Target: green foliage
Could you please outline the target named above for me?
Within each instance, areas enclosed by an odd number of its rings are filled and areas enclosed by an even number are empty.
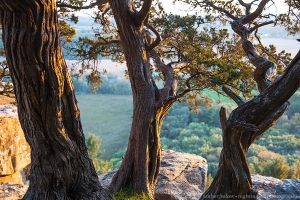
[[[62,40],[66,42],[71,42],[74,37],[76,33],[76,32],[75,28],[70,26],[66,21],[60,20],[59,19],[58,24],[59,28],[61,37]]]
[[[296,160],[291,167],[289,177],[292,179],[300,179],[300,166],[299,168],[300,164],[300,160]]]
[[[143,193],[141,194],[136,193],[133,189],[129,188],[125,188],[113,194],[112,199],[113,200],[148,200],[148,199],[147,195]]]
[[[205,189],[206,191],[208,189],[213,181],[213,178],[210,173],[207,178]]]
[[[210,22],[208,18],[192,15],[183,16],[170,14],[157,17],[153,19],[153,23],[163,38],[159,50],[163,57],[180,62],[186,62],[190,64],[179,69],[176,75],[178,81],[179,91],[186,89],[186,80],[187,76],[196,76],[190,82],[193,92],[185,97],[193,107],[198,108],[196,97],[197,95],[204,99],[203,90],[208,89],[221,93],[220,86],[226,84],[231,86],[236,92],[241,94],[246,97],[252,97],[251,91],[255,89],[255,85],[252,77],[253,69],[250,64],[243,59],[244,54],[240,43],[238,37],[235,36],[231,39],[227,29],[220,29],[209,26]]]
[[[100,76],[100,72],[97,70],[93,70],[87,77],[88,85],[90,86],[91,90],[94,94],[96,94],[98,89],[99,89],[102,83]]]
[[[208,174],[213,177],[218,169],[219,157],[222,147],[222,133],[219,122],[219,115],[220,106],[227,107],[228,111],[235,107],[230,104],[218,104],[214,103],[212,108],[208,109],[201,105],[198,113],[188,112],[188,105],[175,104],[166,117],[162,127],[161,140],[163,148],[173,149],[173,150],[197,154],[206,158],[208,162]],[[248,161],[251,173],[258,173],[262,175],[273,176],[279,178],[290,178],[299,176],[299,171],[296,166],[300,156],[296,154],[298,152],[300,143],[299,130],[298,126],[300,117],[296,107],[284,115],[281,120],[253,144],[250,147],[248,153]],[[296,103],[300,100],[296,98],[299,94],[296,93],[295,97],[291,97],[291,104]],[[289,154],[294,156],[289,158]]]
[[[99,139],[95,134],[89,133],[87,138],[86,141],[86,145],[88,149],[88,153],[94,165],[97,174],[102,174],[112,170],[113,168],[113,164],[107,161],[103,161],[102,159],[100,159],[104,152],[103,150],[101,151],[99,150],[101,145],[102,140]]]
[[[235,107],[233,104],[225,103],[214,103],[209,110],[202,104],[197,114],[189,111],[188,105],[176,103],[171,109],[166,117],[162,127],[161,137],[161,141],[163,149],[171,149],[183,152],[194,153],[204,157],[209,161],[208,172],[213,178],[218,168],[219,157],[222,147],[222,133],[219,122],[219,112],[220,106],[226,107],[228,112]],[[98,136],[101,133],[101,138],[105,138],[105,144],[109,151],[105,158],[110,160],[114,167],[119,166],[125,153],[130,129],[130,121],[132,114],[132,102],[131,97],[111,95],[98,97],[94,95],[79,95],[78,98],[82,114],[83,125],[89,131],[96,132]],[[265,175],[272,173],[263,170],[269,165],[276,162],[265,158],[275,159],[274,154],[279,157],[282,156],[286,159],[286,163],[289,167],[288,174],[281,175],[281,177],[294,178],[299,176],[298,164],[300,159],[299,152],[300,139],[299,128],[300,120],[297,106],[300,96],[298,91],[290,100],[291,106],[279,121],[266,133],[253,144],[250,147],[248,153],[248,161],[251,173],[258,173]],[[104,122],[105,125],[95,129],[91,129],[92,127],[99,126],[99,120]],[[118,126],[114,123],[109,125],[108,122],[118,120]],[[262,166],[261,163],[265,163],[265,167],[258,169],[254,166]],[[120,115],[120,113],[125,114],[121,120]],[[119,107],[126,109],[120,112]],[[128,124],[123,123],[128,120]],[[127,127],[125,132],[123,127]],[[85,106],[84,102],[88,102]],[[108,106],[100,106],[104,104]],[[97,131],[101,128],[101,132]]]
[[[88,84],[88,82],[86,79],[90,77],[89,75],[86,77],[79,77],[73,76],[73,78],[72,78],[75,91],[78,94],[88,94],[92,93],[101,94],[114,94],[127,95],[131,95],[132,93],[130,84],[129,80],[125,79],[126,78],[121,79],[116,76],[111,75],[113,74],[106,74],[101,74],[101,78],[97,77],[95,79],[96,82]],[[101,87],[98,87],[97,82],[100,84],[98,81],[102,82],[101,83]],[[93,90],[90,89],[92,88]]]
[[[251,161],[249,166],[251,173],[255,173],[267,176],[269,176],[281,179],[291,178],[291,173],[292,175],[294,171],[295,170],[291,171],[291,167],[288,164],[285,157],[277,155],[276,157],[267,158],[261,159],[257,158],[253,158],[249,159]],[[297,173],[296,171],[295,174]]]

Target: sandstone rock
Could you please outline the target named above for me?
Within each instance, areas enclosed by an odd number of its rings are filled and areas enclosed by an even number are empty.
[[[181,153],[169,150],[163,150],[162,153],[161,166],[155,193],[155,199],[160,200],[193,200],[199,199],[203,192],[206,184],[207,170],[207,164],[205,159],[200,156],[190,154],[186,153]],[[114,170],[99,177],[102,186],[107,187],[110,183],[113,176],[117,170]]]
[[[181,153],[169,150],[162,151],[162,157],[160,171],[155,193],[155,198],[158,200],[193,200],[199,199],[204,191],[206,183],[207,173],[207,165],[206,161],[203,157],[191,154],[185,153]]]
[[[22,198],[25,194],[28,188],[28,186],[26,185],[19,184],[8,182],[10,183],[5,183],[1,182],[0,185],[0,199],[3,200],[15,200],[22,199]]]
[[[30,147],[26,141],[18,119],[14,117],[4,117],[0,115],[0,177],[0,182],[6,181],[19,183],[23,182],[19,173],[22,169],[26,167],[30,162]]]
[[[271,177],[266,177],[259,175],[252,175],[253,188],[258,192],[258,195],[257,200],[277,200],[281,199],[286,200],[296,200],[300,199],[300,181],[298,178],[297,180],[287,179],[282,180]]]

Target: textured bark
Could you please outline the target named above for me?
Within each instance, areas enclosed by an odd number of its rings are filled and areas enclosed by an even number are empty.
[[[222,127],[223,137],[223,149],[221,153],[219,167],[216,175],[211,185],[206,192],[202,195],[201,199],[242,199],[256,199],[257,192],[252,190],[252,182],[246,158],[248,149],[250,145],[275,123],[289,106],[288,100],[300,86],[300,51],[282,76],[272,83],[273,78],[276,74],[276,65],[272,62],[260,56],[259,56],[249,39],[250,31],[241,23],[242,21],[237,20],[232,23],[232,29],[241,37],[243,48],[246,53],[249,60],[255,67],[254,78],[257,83],[260,94],[253,99],[245,103],[242,99],[229,89],[225,87],[222,89],[239,105],[230,115],[227,120],[224,107],[220,111],[220,119]]]
[[[80,119],[80,113],[74,93],[74,89],[64,60],[60,43],[57,22],[57,14],[54,0],[43,1],[39,0],[32,1],[2,0],[0,4],[1,17],[3,30],[3,39],[9,68],[14,84],[20,122],[27,140],[31,148],[31,167],[29,180],[30,184],[29,188],[23,199],[50,199],[100,199],[105,196],[99,183],[97,175],[91,161],[88,156]]]
[[[110,6],[114,14],[121,40],[122,48],[125,54],[127,66],[133,94],[133,104],[134,108],[133,115],[133,120],[127,150],[120,167],[113,179],[110,186],[110,190],[114,192],[126,187],[131,187],[138,193],[145,193],[150,199],[154,199],[154,191],[158,176],[161,155],[160,134],[160,129],[164,116],[175,100],[163,97],[156,87],[151,75],[150,66],[150,55],[151,49],[155,47],[148,36],[149,31],[145,30],[145,26],[149,27],[146,21],[147,20],[152,0],[145,1],[140,11],[136,11],[131,0],[126,0],[122,1],[116,0],[110,0]],[[157,104],[158,101],[163,102]]]

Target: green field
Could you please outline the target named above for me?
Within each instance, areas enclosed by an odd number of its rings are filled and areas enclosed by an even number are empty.
[[[83,130],[86,137],[89,132],[94,133],[102,139],[101,149],[105,149],[105,152],[102,158],[104,159],[108,159],[117,151],[127,146],[127,143],[130,131],[132,119],[132,96],[128,95],[113,95],[91,94],[79,94],[77,98],[81,112],[81,118],[83,126]]]
[[[81,112],[81,119],[82,121],[84,134],[87,136],[89,132],[97,135],[102,141],[101,150],[105,149],[105,152],[102,158],[105,159],[109,159],[119,150],[127,147],[128,137],[129,137],[132,119],[132,111],[133,107],[131,95],[89,94],[79,94],[76,95],[79,105]],[[204,93],[217,100],[221,97],[221,101],[226,102],[231,102],[228,98],[220,96],[213,92],[205,91]]]

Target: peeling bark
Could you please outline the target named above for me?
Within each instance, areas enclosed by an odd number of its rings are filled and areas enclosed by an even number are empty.
[[[19,119],[26,138],[31,148],[31,167],[29,179],[30,185],[23,199],[50,199],[106,199],[105,193],[99,182],[98,178],[92,163],[88,156],[80,119],[80,113],[75,96],[73,87],[62,52],[57,22],[57,14],[54,0],[45,1],[37,0],[33,1],[3,0],[0,4],[1,20],[3,31],[3,38],[9,69],[14,85],[18,108]]]

